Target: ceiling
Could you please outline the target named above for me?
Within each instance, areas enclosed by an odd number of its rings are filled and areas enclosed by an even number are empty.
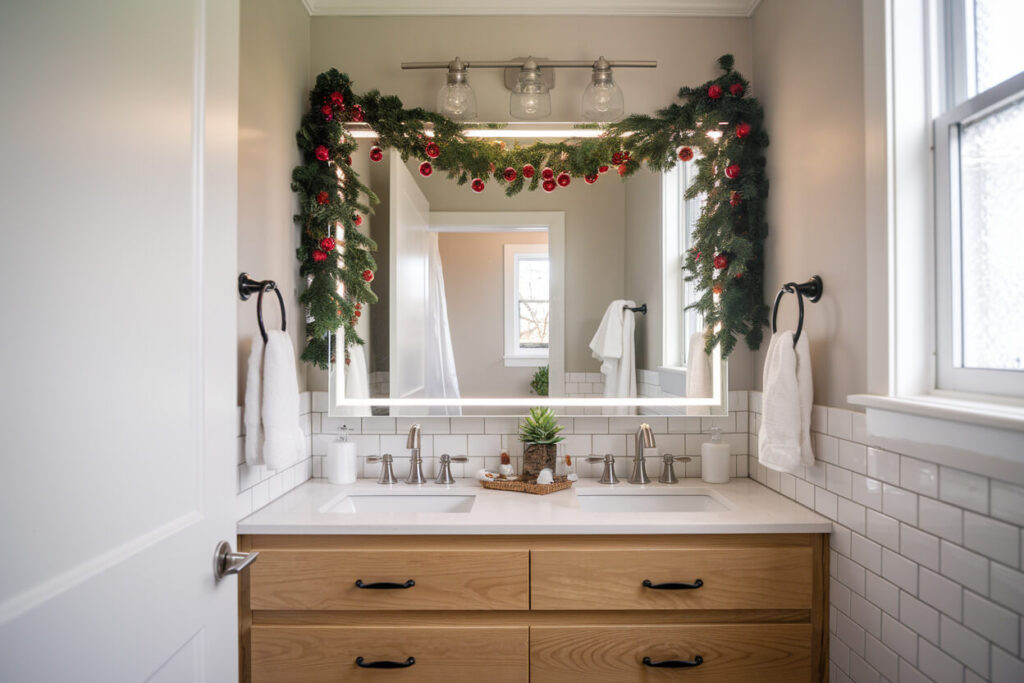
[[[347,16],[448,15],[581,15],[630,16],[692,16],[749,17],[761,0],[562,0],[555,2],[548,0],[519,0],[512,2],[505,0],[302,0],[309,13],[314,16],[342,15]]]

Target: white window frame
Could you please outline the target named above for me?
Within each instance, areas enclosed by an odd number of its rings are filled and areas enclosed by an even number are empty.
[[[540,367],[548,364],[550,349],[550,329],[549,333],[549,349],[536,349],[522,348],[519,344],[519,317],[518,264],[525,259],[536,259],[539,254],[550,263],[548,244],[505,244],[504,249],[504,363],[505,367]],[[549,308],[551,303],[549,290]]]
[[[698,198],[688,200],[683,196],[694,180],[697,172],[695,162],[679,163],[672,169],[664,173],[662,179],[663,216],[662,244],[662,286],[663,302],[662,311],[663,363],[662,370],[683,370],[688,363],[689,337],[703,326],[700,313],[694,309],[687,310],[686,306],[697,298],[695,285],[685,281],[685,261],[693,244],[692,233],[704,201]]]

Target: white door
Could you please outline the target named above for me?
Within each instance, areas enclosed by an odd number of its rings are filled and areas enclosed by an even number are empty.
[[[0,520],[0,680],[11,683],[237,681],[236,579],[215,582],[212,567],[215,542],[234,539],[236,318],[237,106],[239,13],[237,0],[84,0],[0,3],[0,332]]]
[[[389,185],[390,295],[389,326],[390,330],[389,367],[390,392],[392,398],[421,398],[425,396],[426,371],[426,322],[428,290],[427,286],[430,208],[427,200],[397,152],[392,151],[390,156]],[[391,414],[401,414],[401,409],[393,409]]]

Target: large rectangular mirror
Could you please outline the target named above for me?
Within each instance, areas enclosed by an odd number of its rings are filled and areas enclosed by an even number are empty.
[[[372,286],[380,301],[361,312],[357,329],[366,345],[350,348],[347,359],[336,356],[330,372],[330,411],[332,415],[476,415],[517,414],[534,405],[550,405],[563,415],[640,414],[716,414],[726,411],[726,366],[718,352],[704,354],[701,319],[686,307],[693,294],[681,270],[701,202],[682,199],[692,169],[684,163],[664,175],[645,170],[624,181],[612,168],[592,184],[576,180],[551,192],[528,192],[509,198],[496,185],[478,193],[439,174],[423,178],[415,161],[403,162],[395,152],[358,170],[381,201],[360,227],[378,244],[378,269]]]

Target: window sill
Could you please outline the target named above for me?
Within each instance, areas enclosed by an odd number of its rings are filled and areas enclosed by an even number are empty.
[[[541,367],[549,364],[549,356],[537,357],[521,357],[513,356],[513,357],[504,357],[504,367]]]
[[[937,395],[898,397],[859,394],[848,396],[849,403],[865,407],[869,445],[893,450],[941,464],[1024,485],[1024,405],[1008,402],[987,401],[980,397],[956,397]]]

